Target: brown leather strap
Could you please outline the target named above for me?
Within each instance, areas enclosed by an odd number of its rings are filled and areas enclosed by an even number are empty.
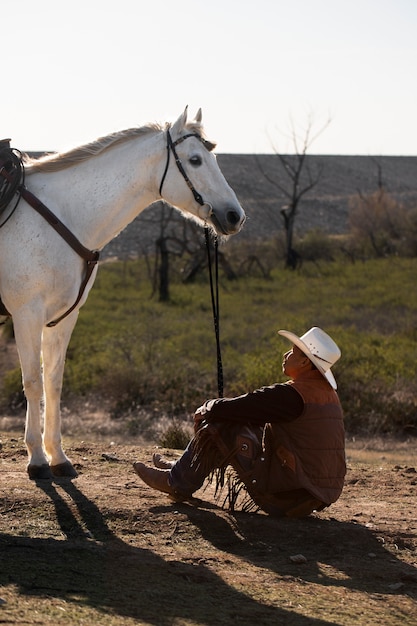
[[[82,259],[86,260],[86,272],[81,284],[77,298],[73,305],[62,315],[58,318],[48,323],[47,327],[53,327],[73,311],[79,303],[82,297],[89,280],[99,259],[100,251],[92,251],[85,247],[55,214],[24,186],[20,185],[18,189],[20,194],[50,225]],[[9,175],[0,162],[0,175],[9,180]]]
[[[99,253],[98,251],[92,251],[83,246],[80,242],[66,226],[57,218],[53,212],[48,209],[37,197],[24,187],[20,187],[20,192],[22,196],[54,229],[72,248],[76,252],[85,260],[89,262],[98,261]]]
[[[57,216],[32,193],[27,188],[22,185],[18,188],[21,195],[52,227],[73,249],[83,259],[90,262],[94,261],[98,262],[99,252],[97,251],[92,251],[86,248],[60,220]],[[0,175],[9,181],[11,178],[10,174],[2,167],[4,163],[0,159]]]
[[[80,286],[79,292],[75,302],[67,311],[58,318],[46,324],[47,327],[52,327],[56,326],[59,322],[70,314],[76,307],[79,303],[84,293],[86,287],[92,274],[95,267],[98,261],[98,256],[97,260],[91,261],[87,261],[86,273],[82,282]]]

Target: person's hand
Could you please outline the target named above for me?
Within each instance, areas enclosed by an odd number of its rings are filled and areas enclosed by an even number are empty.
[[[203,420],[204,422],[205,416],[205,407],[206,406],[202,405],[195,411],[194,416],[194,432],[197,432],[201,427]]]

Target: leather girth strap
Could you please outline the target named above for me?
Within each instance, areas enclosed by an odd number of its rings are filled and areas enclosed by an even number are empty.
[[[48,327],[53,327],[72,312],[76,308],[80,301],[91,276],[99,260],[99,251],[92,251],[85,247],[55,214],[24,186],[21,185],[17,188],[19,193],[33,209],[35,209],[67,243],[86,263],[86,271],[80,286],[79,292],[75,302],[66,312],[56,319],[47,324]],[[2,162],[0,162],[0,173],[4,178],[8,179],[8,173],[2,166]]]

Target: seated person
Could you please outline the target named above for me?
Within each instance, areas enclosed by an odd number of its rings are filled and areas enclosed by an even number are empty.
[[[340,357],[340,350],[331,337],[318,327],[313,327],[300,337],[284,329],[278,332],[292,343],[291,349],[284,354],[282,368],[289,381],[266,386],[241,396],[208,400],[195,413],[195,434],[181,457],[174,463],[166,461],[158,454],[154,455],[155,468],[139,462],[134,463],[134,469],[141,479],[152,488],[166,493],[178,501],[187,499],[204,484],[205,479],[216,471],[221,485],[227,465],[231,465],[236,473],[235,494],[244,484],[250,503],[271,515],[282,517],[301,517],[323,509],[337,500],[342,492],[346,470],[343,414],[331,368]],[[233,506],[233,497],[228,498]]]

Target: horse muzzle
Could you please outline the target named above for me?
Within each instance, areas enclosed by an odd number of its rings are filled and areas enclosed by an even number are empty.
[[[209,218],[218,234],[231,235],[238,233],[241,229],[246,219],[245,213],[241,210],[240,212],[233,208],[229,208],[221,215],[212,208]]]

